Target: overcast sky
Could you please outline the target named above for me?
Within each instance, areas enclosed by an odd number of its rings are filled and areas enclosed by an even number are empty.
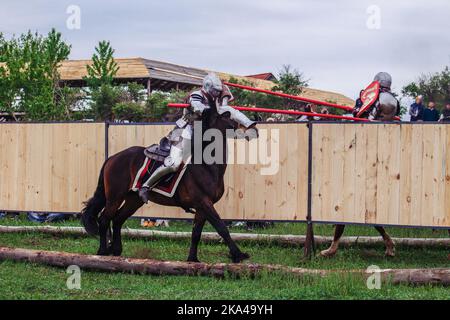
[[[2,9],[0,13],[0,31],[9,36],[31,30],[45,33],[53,27],[62,32],[66,41],[72,44],[71,59],[89,58],[98,40],[110,40],[116,51],[116,57],[142,57],[242,75],[266,72],[277,72],[283,64],[291,64],[311,79],[310,85],[315,88],[340,92],[353,98],[370,82],[377,71],[387,71],[392,74],[396,91],[422,73],[437,71],[450,64],[450,0],[395,0],[391,1],[363,0],[316,1],[270,0],[231,0],[227,1],[197,0],[162,0],[94,1],[2,0]],[[65,12],[70,5],[77,5],[81,10],[81,28],[73,30],[67,28],[66,21],[70,15]],[[377,26],[376,7],[380,10],[380,29],[368,28],[367,21],[372,26]],[[367,9],[375,5],[375,12]]]

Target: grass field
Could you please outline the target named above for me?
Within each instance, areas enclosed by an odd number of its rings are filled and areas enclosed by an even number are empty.
[[[325,278],[311,277],[301,279],[282,274],[262,275],[254,279],[246,278],[236,279],[232,278],[218,279],[203,277],[171,276],[150,276],[82,271],[81,290],[70,290],[66,288],[67,273],[62,269],[32,264],[4,261],[0,263],[0,299],[259,299],[450,299],[450,288],[439,286],[424,286],[416,287],[384,284],[380,290],[369,290],[363,278],[338,275],[333,275]],[[384,246],[342,248],[334,259],[316,257],[310,261],[301,261],[302,248],[284,247],[273,244],[259,244],[240,242],[241,249],[251,255],[251,262],[326,269],[365,269],[372,264],[384,268],[450,267],[450,262],[447,258],[448,250],[441,249],[397,247],[397,255],[393,258],[384,258]],[[18,247],[92,254],[96,252],[98,243],[97,239],[83,236],[58,236],[33,233],[0,234],[0,246]],[[125,238],[123,255],[127,257],[148,258],[167,260],[185,260],[187,256],[189,241],[160,239],[152,240]],[[227,248],[222,244],[201,243],[199,249],[199,259],[204,262],[229,262]],[[394,237],[449,237],[446,230],[439,231],[391,228],[387,231]],[[272,228],[254,231],[258,233],[287,234],[305,234],[305,225],[299,224],[278,223]],[[346,229],[345,235],[378,235],[373,228],[351,226]],[[4,218],[0,220],[0,225],[35,225],[23,219]],[[167,231],[190,231],[191,227],[187,222],[172,222]],[[332,235],[333,230],[332,226],[319,225],[314,227],[316,235]],[[127,226],[131,228],[139,228],[138,220],[127,221]],[[52,225],[79,225],[77,220]],[[233,228],[232,232],[246,232],[245,229]],[[213,231],[208,224],[204,231]]]

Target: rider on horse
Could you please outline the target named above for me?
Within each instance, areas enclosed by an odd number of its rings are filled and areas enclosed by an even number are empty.
[[[244,114],[228,105],[228,102],[234,99],[228,87],[224,85],[216,74],[211,73],[204,78],[202,88],[191,93],[187,99],[190,106],[184,110],[183,117],[177,121],[175,129],[171,131],[167,137],[171,145],[169,156],[165,159],[164,164],[155,170],[139,191],[139,195],[146,204],[149,199],[149,192],[163,176],[177,171],[183,161],[188,160],[191,150],[191,142],[193,131],[193,125],[194,121],[201,121],[203,112],[215,105],[218,114],[222,114],[226,112],[230,112],[230,118],[246,128],[253,126],[256,123],[247,118]]]
[[[400,115],[400,104],[399,102],[391,91],[392,78],[390,74],[385,72],[380,72],[374,77],[374,82],[378,82],[380,87],[377,100],[368,108],[361,114],[360,109],[356,107],[353,112],[354,115],[360,117],[367,118],[371,120],[389,121],[393,121],[396,117]]]

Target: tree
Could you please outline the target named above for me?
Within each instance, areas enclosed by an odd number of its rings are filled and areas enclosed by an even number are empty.
[[[305,79],[304,74],[300,72],[296,69],[293,69],[291,65],[283,65],[281,70],[278,74],[278,80],[275,81],[276,85],[273,89],[275,91],[280,91],[287,94],[296,95],[300,95],[305,87],[309,87],[309,79]]]
[[[4,63],[0,68],[0,106],[8,112],[22,111],[26,113],[26,118],[32,120],[59,120],[68,116],[65,112],[66,108],[56,100],[63,92],[57,93],[59,81],[58,68],[60,62],[68,58],[70,47],[61,38],[61,34],[52,29],[46,37],[29,32],[17,38],[13,37],[8,41],[1,35],[0,40],[0,61]]]
[[[402,88],[402,93],[404,96],[414,98],[419,95],[423,95],[426,102],[434,101],[439,109],[443,107],[450,98],[450,70],[448,66],[443,69],[443,71],[434,73],[420,75],[416,81],[412,82]]]
[[[114,54],[115,50],[111,46],[109,41],[100,41],[97,47],[95,47],[95,52],[92,57],[92,64],[86,66],[88,75],[85,79],[90,87],[99,87],[103,85],[112,85],[115,77],[119,69],[118,65],[114,59]]]
[[[234,104],[239,105],[271,108],[276,109],[299,109],[306,105],[302,102],[261,93],[257,93],[237,88],[230,88],[235,98]],[[306,80],[303,74],[294,69],[288,65],[284,65],[278,75],[278,80],[274,81],[275,85],[270,89],[273,91],[279,91],[287,94],[296,95],[300,95],[304,87],[307,87],[309,80]],[[246,112],[249,117],[256,120],[265,120],[268,118],[275,116],[271,114],[265,114]],[[229,79],[229,83],[234,83],[252,86],[253,84],[249,81],[243,80],[241,81],[233,77]]]
[[[117,103],[121,102],[121,97],[123,93],[122,88],[113,86],[114,77],[118,73],[119,68],[113,57],[114,53],[114,50],[108,41],[100,41],[92,57],[92,65],[86,65],[88,76],[84,78],[89,88],[88,93],[91,100],[92,116],[97,120],[113,120],[113,108]]]

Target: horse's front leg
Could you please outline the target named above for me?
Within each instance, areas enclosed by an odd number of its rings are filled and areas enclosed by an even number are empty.
[[[113,238],[111,251],[114,256],[120,256],[122,253],[122,245],[121,230],[123,225],[127,219],[131,216],[144,204],[138,195],[138,194],[133,192],[133,193],[128,194],[123,205],[119,210],[116,216],[113,220]]]
[[[206,219],[202,214],[196,213],[195,215],[193,227],[192,231],[191,244],[189,255],[187,261],[192,262],[199,262],[198,257],[198,244],[201,238],[201,235]]]
[[[229,248],[232,261],[235,263],[238,263],[250,257],[247,253],[243,253],[232,239],[228,230],[225,224],[220,217],[210,200],[206,200],[196,209],[199,210],[199,214],[203,215],[206,220],[215,228],[218,233],[223,239]]]

